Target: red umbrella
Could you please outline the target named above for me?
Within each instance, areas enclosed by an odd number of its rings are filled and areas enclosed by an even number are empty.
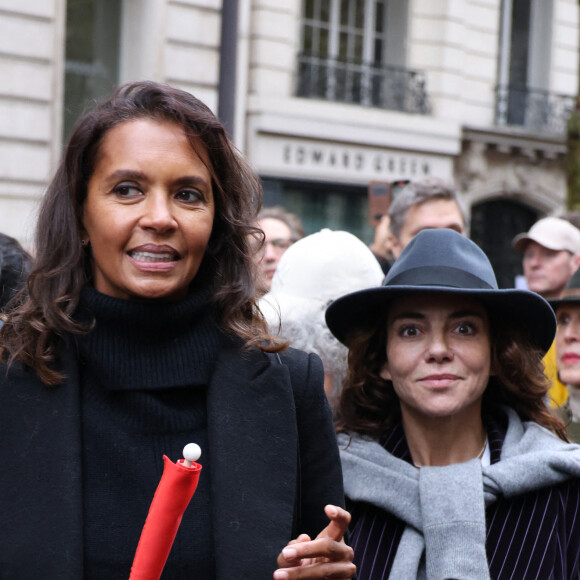
[[[148,515],[142,532],[133,563],[129,580],[159,580],[169,554],[183,515],[196,489],[202,466],[195,462],[201,456],[201,451],[198,445],[190,442],[183,450],[184,459],[173,463],[167,456],[163,456],[164,470],[150,507]]]

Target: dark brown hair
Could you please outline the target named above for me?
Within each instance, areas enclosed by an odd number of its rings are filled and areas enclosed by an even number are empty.
[[[208,153],[215,203],[215,214],[212,232],[202,267],[209,273],[215,290],[213,298],[224,330],[241,338],[247,346],[258,344],[267,339],[266,325],[254,301],[254,278],[250,236],[259,232],[253,224],[261,203],[261,187],[259,179],[228,138],[223,126],[206,105],[189,93],[166,85],[146,81],[123,85],[113,95],[80,118],[66,147],[63,159],[42,201],[35,236],[35,263],[19,306],[10,313],[1,333],[4,359],[21,361],[35,370],[45,384],[57,384],[63,376],[53,368],[54,352],[58,341],[68,335],[87,331],[73,317],[81,291],[91,274],[90,254],[81,247],[82,214],[89,180],[94,170],[100,146],[106,133],[121,123],[142,118],[173,123],[182,127],[194,151],[200,142]]]
[[[379,375],[386,361],[387,325],[387,307],[378,312],[373,325],[349,338],[349,371],[335,410],[335,424],[337,431],[354,432],[380,439],[400,417],[400,404],[391,381],[386,380]],[[521,330],[512,328],[507,317],[488,311],[492,344],[491,365],[494,374],[490,379],[483,398],[484,409],[503,404],[512,407],[523,420],[531,420],[550,430],[563,440],[568,441],[564,424],[550,413],[546,403],[546,397],[549,386],[544,370],[541,351],[533,345]]]

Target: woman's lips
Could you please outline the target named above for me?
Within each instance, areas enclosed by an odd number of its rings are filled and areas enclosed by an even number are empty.
[[[568,364],[574,364],[580,362],[580,354],[574,353],[564,353],[561,358],[561,362]]]
[[[167,262],[176,260],[176,256],[174,254],[168,253],[140,252],[130,252],[130,256],[134,259],[139,261],[152,262]]]
[[[456,375],[448,373],[443,373],[439,374],[434,374],[423,377],[420,380],[421,383],[431,386],[438,387],[444,386],[448,386],[460,378]]]
[[[171,259],[176,260],[180,257],[179,252],[174,248],[168,245],[147,244],[143,244],[128,251],[128,254],[135,259],[142,259],[146,261],[165,260]]]
[[[169,246],[158,246],[151,244],[147,244],[133,249],[127,252],[132,263],[139,269],[143,271],[154,272],[163,272],[171,270],[180,258],[179,252]]]

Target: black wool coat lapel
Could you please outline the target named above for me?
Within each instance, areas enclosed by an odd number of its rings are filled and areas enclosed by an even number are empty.
[[[233,348],[223,352],[218,360],[208,392],[208,427],[212,458],[212,506],[217,578],[223,580],[234,578],[271,578],[276,565],[276,557],[291,536],[296,498],[298,451],[298,437],[292,390],[288,368],[279,362],[276,356],[254,351],[243,354]]]
[[[0,489],[1,538],[0,543],[0,577],[4,579],[53,578],[63,580],[79,580],[83,575],[81,426],[77,362],[70,357],[65,363],[67,378],[62,385],[51,387],[43,385],[34,372],[15,364],[7,381],[3,375],[0,385]],[[0,373],[4,374],[7,370],[2,365]]]

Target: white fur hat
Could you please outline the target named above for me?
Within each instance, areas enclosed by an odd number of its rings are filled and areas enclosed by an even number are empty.
[[[347,232],[324,229],[295,242],[284,254],[278,265],[272,281],[271,290],[260,300],[259,305],[270,326],[271,331],[275,333],[280,321],[304,317],[309,312],[323,309],[333,300],[348,293],[380,285],[384,277],[381,267],[369,248],[355,236]]]

